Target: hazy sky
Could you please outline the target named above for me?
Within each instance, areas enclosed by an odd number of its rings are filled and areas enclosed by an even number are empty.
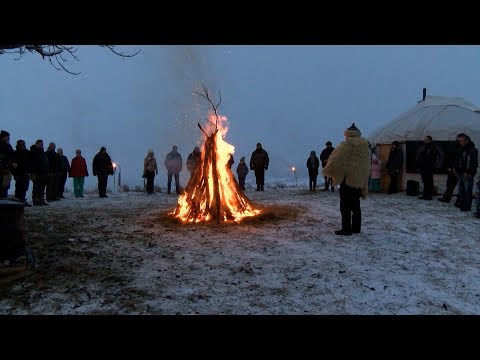
[[[90,170],[93,157],[103,145],[113,159],[122,165],[122,182],[132,185],[140,184],[144,156],[148,148],[153,148],[161,166],[161,176],[156,179],[164,185],[166,178],[163,163],[166,154],[175,143],[185,160],[201,137],[196,124],[204,118],[207,107],[203,100],[192,94],[202,81],[213,91],[221,90],[223,102],[219,112],[229,118],[230,129],[226,140],[236,146],[235,161],[244,155],[248,160],[258,141],[270,153],[271,165],[266,177],[289,177],[289,166],[297,165],[300,177],[306,174],[305,163],[311,149],[321,152],[327,139],[335,144],[342,140],[344,129],[355,122],[364,135],[415,105],[421,98],[422,88],[427,87],[429,95],[454,96],[464,97],[475,105],[480,105],[480,46],[142,46],[122,47],[122,50],[143,50],[136,58],[122,59],[97,46],[79,46],[80,62],[68,62],[70,69],[83,72],[78,77],[57,71],[37,54],[28,54],[16,62],[12,55],[0,55],[0,127],[10,132],[13,146],[18,138],[24,138],[29,146],[38,138],[64,148],[65,153],[71,160],[77,147],[82,149]],[[95,184],[91,177],[86,185]]]

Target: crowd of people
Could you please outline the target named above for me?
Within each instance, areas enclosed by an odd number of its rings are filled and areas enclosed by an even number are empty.
[[[45,152],[43,140],[39,139],[28,149],[24,140],[17,140],[15,151],[10,144],[10,134],[2,129],[0,136],[0,172],[2,188],[1,197],[7,197],[12,179],[15,179],[15,197],[27,206],[31,206],[26,199],[26,193],[32,180],[32,201],[34,206],[42,206],[64,198],[65,185],[68,177],[73,178],[74,197],[84,197],[84,179],[89,176],[87,164],[80,149],[76,149],[76,155],[70,162],[61,148],[56,149],[56,143],[50,142]],[[358,128],[353,124],[344,133],[346,139],[335,148],[329,140],[318,158],[313,149],[306,163],[309,176],[309,189],[316,192],[320,163],[323,169],[324,183],[323,191],[335,191],[335,185],[340,185],[340,209],[342,217],[342,229],[336,232],[340,236],[360,232],[361,226],[360,198],[365,198],[369,192],[381,192],[382,163]],[[472,207],[474,184],[477,189],[476,203],[477,207],[476,216],[480,218],[480,177],[475,178],[478,165],[478,151],[468,135],[462,133],[457,136],[455,153],[447,165],[448,173],[445,193],[438,200],[449,203],[453,195],[454,188],[458,185],[458,195],[455,204],[462,211],[471,211]],[[239,187],[244,191],[246,177],[250,169],[254,172],[256,183],[256,191],[264,191],[265,181],[265,172],[269,166],[269,155],[259,142],[250,157],[249,167],[243,156],[236,168]],[[432,136],[425,136],[423,148],[417,160],[423,186],[422,200],[432,200],[435,190],[433,177],[436,165]],[[98,178],[98,192],[101,199],[106,197],[108,177],[114,174],[114,165],[105,147],[102,147],[92,162],[93,175]],[[387,194],[393,194],[399,191],[398,184],[404,162],[402,150],[398,141],[393,141],[385,168],[390,180]],[[167,154],[164,163],[167,173],[167,193],[171,193],[174,178],[176,194],[181,194],[180,173],[183,168],[183,161],[177,146],[173,146],[171,151]],[[159,173],[157,163],[153,150],[149,149],[143,165],[143,176],[146,180],[146,194],[154,194],[154,178]],[[192,179],[201,162],[201,150],[196,146],[187,158],[186,165]],[[235,161],[231,154],[226,166],[231,169]]]

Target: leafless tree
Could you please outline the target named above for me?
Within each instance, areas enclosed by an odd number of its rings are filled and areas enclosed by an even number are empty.
[[[80,72],[74,72],[67,68],[66,64],[70,60],[80,61],[76,53],[78,48],[74,46],[62,45],[23,45],[19,44],[5,45],[0,44],[0,54],[14,54],[18,55],[14,60],[19,60],[25,53],[37,53],[41,55],[43,59],[47,59],[54,68],[60,71],[65,71],[70,74],[79,76]],[[115,45],[100,45],[100,46],[108,49],[116,55],[124,58],[133,57],[137,55],[141,50],[129,54],[115,50]]]

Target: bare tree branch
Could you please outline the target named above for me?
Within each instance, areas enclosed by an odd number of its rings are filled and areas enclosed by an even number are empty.
[[[208,101],[212,107],[214,111],[216,118],[215,128],[217,131],[218,125],[218,121],[219,117],[217,111],[217,110],[220,105],[222,100],[220,90],[219,93],[219,97],[220,99],[218,104],[216,106],[210,97],[208,90],[204,84],[202,84],[202,86],[204,94],[200,93],[195,91],[196,94],[202,97]]]
[[[141,50],[140,48],[137,52],[136,52],[133,54],[127,54],[119,52],[118,52],[113,48],[116,46],[112,45],[100,45],[101,47],[105,47],[107,48],[113,53],[119,56],[124,57],[133,57],[139,54]]]

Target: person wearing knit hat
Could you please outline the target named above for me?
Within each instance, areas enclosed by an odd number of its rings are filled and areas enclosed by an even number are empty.
[[[144,165],[143,178],[146,178],[147,182],[146,187],[147,194],[153,194],[154,190],[154,181],[155,175],[158,175],[157,161],[155,160],[153,149],[149,149],[148,152],[147,156],[144,160]]]
[[[329,157],[327,164],[323,170],[323,175],[332,178],[334,184],[340,184],[340,209],[342,217],[342,229],[334,232],[338,235],[352,235],[352,233],[359,233],[361,229],[361,217],[360,198],[366,199],[368,192],[368,186],[371,169],[371,152],[367,140],[361,137],[361,131],[353,124],[343,132],[347,140],[339,144]]]

